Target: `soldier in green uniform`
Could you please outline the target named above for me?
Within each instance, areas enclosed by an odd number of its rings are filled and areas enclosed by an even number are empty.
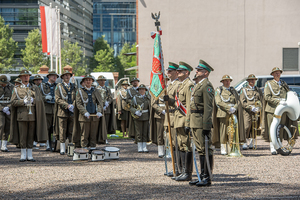
[[[187,181],[191,180],[192,176],[193,164],[189,133],[190,129],[190,121],[186,117],[188,114],[186,109],[188,104],[190,104],[191,97],[191,93],[194,86],[193,82],[189,79],[190,72],[194,69],[190,65],[184,62],[179,62],[179,67],[177,68],[178,74],[178,81],[177,88],[175,92],[175,103],[177,108],[175,112],[174,127],[176,130],[178,146],[182,164],[182,172],[179,176],[174,179],[177,181]],[[171,102],[172,106],[172,99]]]
[[[42,94],[44,98],[45,109],[47,121],[47,127],[49,139],[47,141],[47,146],[46,151],[50,151],[51,150],[50,145],[51,136],[53,129],[54,109],[55,99],[55,89],[57,84],[56,81],[59,76],[58,75],[55,71],[50,71],[47,76],[48,80],[48,82],[46,83],[42,83],[40,86]]]
[[[46,118],[44,105],[41,93],[39,88],[30,84],[29,81],[31,74],[26,70],[21,70],[19,77],[22,81],[22,85],[14,88],[12,95],[11,102],[12,106],[11,117],[10,142],[14,144],[19,145],[21,149],[21,157],[20,162],[26,161],[26,160],[34,162],[35,160],[32,155],[33,140],[36,138],[38,142],[45,142],[47,139],[46,122]]]
[[[274,69],[273,67],[271,74],[274,78],[273,80],[270,80],[266,82],[264,92],[264,100],[266,101],[265,105],[265,109],[264,109],[266,117],[265,119],[268,120],[264,123],[268,125],[266,126],[264,138],[266,141],[270,141],[270,147],[271,153],[272,155],[276,155],[277,153],[272,143],[269,130],[273,119],[273,115],[277,106],[280,104],[282,105],[286,105],[287,92],[289,91],[289,88],[286,82],[281,79],[280,78],[282,71],[280,68],[276,67]],[[288,126],[287,127],[291,129],[291,133],[293,133],[294,132],[288,124],[291,124],[297,127],[297,122],[290,121],[286,114],[287,113],[284,113],[281,118],[280,124],[284,124]],[[287,135],[283,133],[283,130],[280,130],[280,139],[288,139]],[[300,133],[296,133],[297,136]]]
[[[138,87],[138,92],[140,93],[134,96],[133,97],[131,103],[130,111],[133,116],[134,124],[136,133],[135,137],[138,145],[138,152],[140,153],[144,152],[147,153],[149,152],[147,148],[147,143],[149,128],[149,119],[150,103],[150,99],[148,95],[146,95],[147,87],[143,84],[142,84]]]
[[[255,83],[257,79],[254,74],[250,74],[247,78],[248,84],[247,86],[241,89],[240,98],[241,103],[244,110],[243,109],[244,121],[244,127],[247,140],[243,145],[244,150],[248,149],[248,146],[251,150],[254,146],[255,149],[255,140],[254,135],[251,135],[253,127],[252,126],[252,121],[254,117],[254,115],[259,113],[262,103],[262,92],[259,88],[255,86]],[[256,123],[259,125],[259,122]],[[247,143],[249,143],[249,147],[248,144]]]
[[[103,102],[104,115],[108,134],[112,134],[115,133],[116,128],[115,113],[113,103],[113,97],[111,93],[111,89],[106,86],[105,85],[106,78],[102,75],[100,75],[97,80],[97,81],[99,85],[97,88],[100,92],[102,96]],[[107,141],[106,142],[107,144]]]
[[[211,185],[211,178],[209,175],[208,168],[209,166],[212,172],[213,160],[213,151],[211,147],[211,137],[212,119],[213,107],[214,95],[214,91],[212,83],[208,79],[210,72],[215,70],[211,66],[201,59],[198,66],[194,69],[198,70],[196,72],[197,79],[200,81],[195,85],[191,95],[191,101],[189,105],[188,103],[187,110],[189,111],[187,116],[187,120],[190,120],[190,126],[194,140],[195,145],[197,149],[200,159],[200,167],[201,175],[200,173],[201,182],[197,181],[199,180],[189,182],[190,185],[203,186],[207,186]],[[208,152],[205,151],[205,135],[208,139]],[[205,157],[207,153],[209,156],[209,164],[208,166]]]
[[[84,84],[85,84],[84,88],[79,88],[76,97],[76,106],[79,112],[78,120],[80,125],[81,147],[84,148],[90,147],[91,150],[96,149],[96,145],[98,142],[98,137],[100,122],[99,124],[100,119],[103,115],[103,100],[100,91],[91,85],[95,81],[93,76],[87,74],[83,79]]]
[[[139,94],[138,89],[139,84],[140,80],[139,79],[135,77],[136,78],[134,78],[130,81],[131,87],[127,89],[127,97],[126,101],[129,106],[131,106],[131,102],[134,96]],[[133,117],[130,114],[129,119],[129,136],[133,138],[135,138],[135,129]]]
[[[235,89],[229,85],[233,79],[228,75],[224,75],[220,82],[223,83],[223,86],[217,87],[215,90],[215,98],[213,126],[214,127],[213,131],[212,142],[217,148],[221,145],[221,154],[226,156],[227,152],[227,145],[228,139],[227,128],[229,124],[229,118],[231,114],[237,115],[238,120],[238,124],[239,142],[241,143],[245,142],[245,135],[243,123],[244,122],[243,117],[243,110],[241,104],[239,100],[239,96]]]
[[[126,102],[127,96],[127,88],[129,85],[127,81],[123,81],[122,83],[122,87],[119,91],[117,97],[117,106],[118,120],[121,120],[121,130],[123,134],[123,137],[128,137],[127,134],[127,122],[129,118],[129,108],[126,108],[127,104]]]
[[[5,75],[1,75],[0,78],[0,141],[1,151],[4,152],[8,152],[7,145],[8,138],[10,131],[10,121],[11,97],[14,86],[9,82],[7,76]],[[1,146],[1,142],[2,140],[2,144]]]
[[[66,70],[66,72],[65,70],[61,76],[61,77],[63,79],[63,83],[58,83],[55,89],[55,99],[54,118],[55,116],[54,123],[54,134],[57,140],[59,140],[60,144],[60,154],[63,155],[65,154],[65,150],[66,148],[65,143],[67,138],[71,141],[73,129],[74,119],[74,110],[76,91],[77,89],[75,84],[69,82],[72,75],[72,73]]]
[[[169,111],[170,121],[170,125],[173,149],[174,153],[179,151],[178,150],[177,139],[175,138],[177,137],[176,130],[174,127],[175,112],[176,108],[175,103],[175,98],[178,87],[178,82],[179,84],[178,77],[178,72],[177,70],[179,66],[178,64],[171,62],[169,62],[169,66],[167,69],[167,75],[170,80],[170,82],[167,87],[167,99],[163,99],[168,101]],[[175,175],[173,178],[173,171],[171,171],[166,175],[175,179],[175,177],[180,175],[180,173],[182,170],[182,165],[179,154],[174,156],[175,162]],[[164,125],[166,130],[166,134],[168,138],[169,135],[168,126],[168,119],[165,117]]]

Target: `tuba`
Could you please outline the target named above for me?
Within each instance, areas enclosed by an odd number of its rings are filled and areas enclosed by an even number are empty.
[[[231,114],[229,118],[229,126],[227,127],[227,131],[229,140],[230,152],[228,155],[230,157],[243,157],[243,156],[240,151],[239,137],[238,130],[238,122],[237,118],[235,114]]]
[[[285,111],[286,113],[287,111],[287,116],[293,121],[297,120],[300,114],[300,105],[299,100],[296,93],[290,90],[287,94],[287,99],[286,101],[287,105],[278,105],[275,110],[272,122],[270,126],[270,137],[276,151],[282,155],[289,155],[291,152],[295,143],[295,134],[297,130],[298,127],[291,126],[296,129],[295,130],[293,136],[289,129],[285,125],[281,124],[280,125],[281,117]],[[280,139],[279,132],[282,127],[287,133],[288,135],[288,145],[284,147],[283,146]]]

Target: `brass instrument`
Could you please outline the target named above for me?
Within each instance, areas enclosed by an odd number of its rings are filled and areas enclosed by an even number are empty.
[[[29,101],[29,103],[25,105],[27,106],[29,111],[28,114],[31,115],[33,114],[31,110],[32,105],[33,106],[31,102],[31,91],[29,87],[26,87],[26,92],[27,94],[25,98],[27,98]]]
[[[138,111],[142,111],[142,107],[140,105],[136,105],[135,107],[137,110]],[[140,117],[138,116],[133,113],[131,113],[131,114],[134,119],[138,119]]]
[[[262,106],[260,101],[256,101],[254,106],[260,111],[256,112],[254,113],[256,114],[252,115],[252,136],[253,142],[257,137],[257,131],[261,128],[259,127],[258,126],[258,121],[260,116],[261,110],[261,108]],[[255,140],[255,144],[253,149],[257,150],[257,140]]]
[[[130,104],[128,103],[124,108],[125,111],[130,111]]]
[[[227,127],[227,131],[229,140],[230,152],[228,155],[230,157],[243,157],[243,156],[240,151],[239,135],[238,132],[238,121],[236,115],[232,114],[231,114],[229,118],[229,126]]]

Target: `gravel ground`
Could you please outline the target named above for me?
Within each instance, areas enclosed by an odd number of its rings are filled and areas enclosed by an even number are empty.
[[[215,156],[214,179],[211,187],[199,188],[195,186],[189,186],[187,182],[176,182],[163,175],[164,171],[164,160],[157,157],[157,147],[153,145],[148,146],[150,153],[137,153],[137,146],[130,140],[109,140],[111,146],[120,148],[120,159],[100,162],[80,161],[73,162],[72,158],[55,153],[46,152],[45,148],[35,149],[33,155],[37,162],[31,162],[19,163],[20,150],[9,144],[9,153],[0,152],[0,199],[119,199],[241,199],[300,199],[300,174],[299,169],[300,159],[300,146],[297,142],[291,155],[284,157],[279,155],[271,156],[268,144],[258,139],[258,149],[243,151],[244,158],[229,158],[221,155],[217,149]],[[197,178],[194,172],[192,177]]]

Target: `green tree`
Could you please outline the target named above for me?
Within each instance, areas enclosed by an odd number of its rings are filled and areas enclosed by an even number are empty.
[[[110,52],[112,50],[107,42],[104,37],[104,35],[100,37],[96,39],[96,40],[93,46],[93,52],[94,56],[91,58],[89,67],[90,69],[90,71],[92,71],[97,68],[97,67],[99,64],[99,62],[95,59],[95,55],[96,57],[98,51],[101,50],[107,50],[107,52]]]
[[[21,49],[22,57],[23,64],[26,69],[32,71],[33,73],[37,73],[37,72],[42,65],[46,65],[49,66],[50,62],[47,56],[42,51],[42,44],[41,35],[39,31],[39,29],[34,29],[28,33],[28,37],[25,40],[25,49]]]
[[[9,28],[9,25],[5,25],[5,22],[1,15],[0,18],[0,72],[3,73],[11,68],[14,63],[15,63],[14,56],[15,51],[17,47],[17,42],[14,41],[12,37],[13,31],[13,29]]]
[[[117,58],[119,62],[117,62],[118,66],[117,66],[119,73],[119,77],[124,77],[124,75],[130,75],[135,76],[136,74],[136,70],[125,71],[125,69],[136,66],[136,55],[125,55],[123,54],[130,53],[135,53],[136,51],[136,43],[131,46],[127,43],[126,42],[123,46],[123,47],[120,52],[120,53]]]
[[[74,72],[76,76],[83,75],[86,73],[86,66],[83,66],[81,62],[82,60],[82,54],[83,52],[78,45],[78,43],[72,44],[68,41],[64,41],[64,46],[61,51],[61,57],[62,67],[69,65],[73,68],[73,72]]]
[[[92,71],[97,72],[113,72],[115,67],[115,60],[113,54],[113,50],[111,49],[104,49],[106,50],[101,50],[97,51],[96,55],[94,57],[98,64],[96,68]]]

